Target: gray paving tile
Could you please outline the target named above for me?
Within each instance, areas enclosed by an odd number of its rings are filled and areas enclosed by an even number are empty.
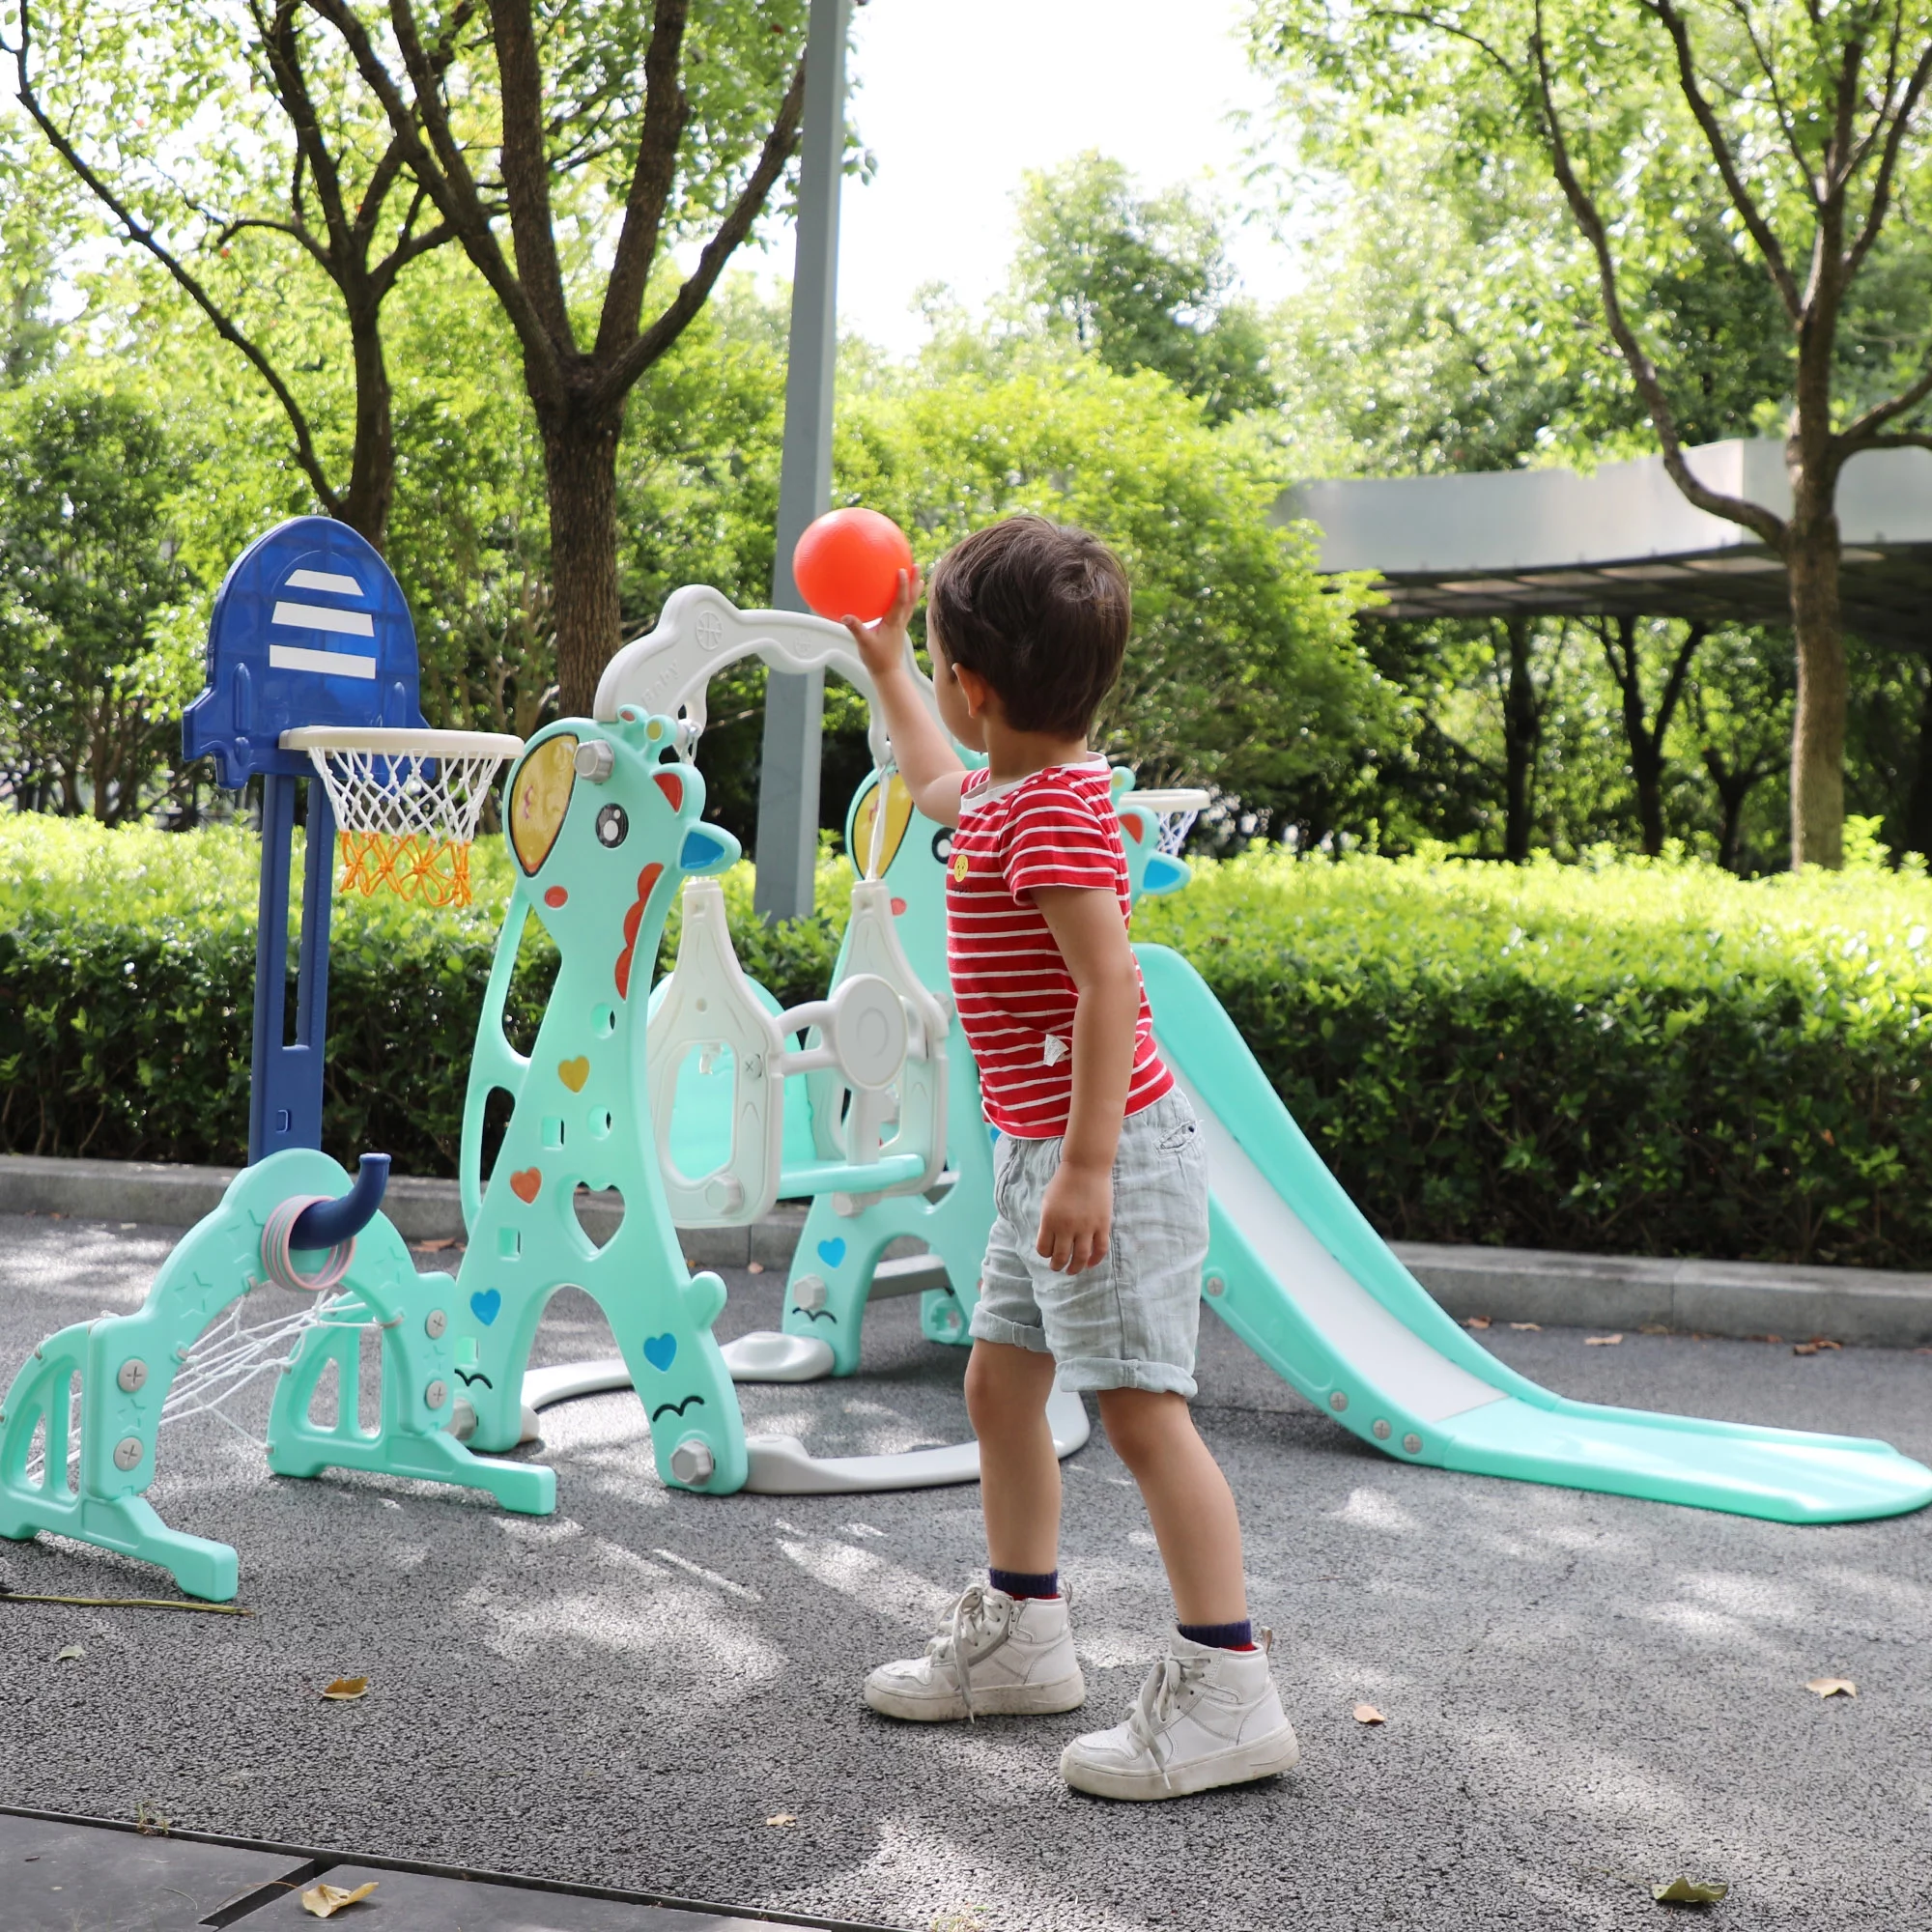
[[[0,1813],[0,1925],[8,1932],[185,1932],[230,1902],[303,1867],[303,1861],[277,1855]]]
[[[330,1921],[349,1932],[359,1926],[370,1932],[771,1932],[770,1922],[704,1914],[346,1863],[325,1873],[326,1882],[349,1890],[374,1880],[379,1890]],[[238,1920],[238,1932],[276,1932],[276,1928],[312,1928],[319,1922],[303,1910],[297,1895],[288,1895]]]

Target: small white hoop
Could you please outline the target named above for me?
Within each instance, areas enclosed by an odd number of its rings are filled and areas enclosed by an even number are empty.
[[[1211,805],[1213,796],[1208,791],[1188,786],[1129,791],[1122,795],[1121,804],[1140,804],[1155,813],[1160,825],[1159,851],[1171,857],[1178,857],[1200,812]]]
[[[522,753],[524,740],[508,734],[417,728],[306,726],[281,733],[281,749],[306,753],[334,810],[344,869],[341,885],[372,895],[379,887],[432,905],[469,903],[468,858],[483,805],[501,763]]]

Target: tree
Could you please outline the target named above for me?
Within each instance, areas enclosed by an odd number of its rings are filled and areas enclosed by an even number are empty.
[[[1279,393],[1266,371],[1267,339],[1251,305],[1229,297],[1233,276],[1215,221],[1181,189],[1143,199],[1123,165],[1091,151],[1056,170],[1027,174],[1019,203],[1020,244],[1012,270],[1015,289],[1031,311],[1095,352],[1106,366],[1122,375],[1151,368],[1202,402],[1211,422],[1278,403]]]
[[[1678,489],[1693,506],[1746,527],[1779,557],[1787,572],[1798,677],[1791,762],[1792,863],[1841,863],[1847,696],[1845,644],[1839,617],[1836,488],[1847,460],[1866,449],[1932,444],[1921,411],[1932,394],[1932,327],[1921,315],[1859,384],[1848,372],[1843,329],[1861,275],[1885,257],[1903,193],[1924,162],[1923,105],[1932,74],[1932,12],[1919,0],[1858,0],[1847,8],[1794,7],[1785,0],[1638,0],[1629,13],[1595,0],[1487,0],[1460,9],[1370,4],[1343,16],[1322,0],[1260,0],[1256,29],[1264,59],[1320,75],[1343,97],[1382,115],[1427,110],[1453,118],[1470,148],[1532,129],[1592,263],[1602,315]],[[1651,327],[1651,282],[1697,239],[1719,235],[1769,281],[1789,332],[1794,381],[1785,447],[1790,507],[1713,487],[1688,460],[1687,399]]]
[[[1711,627],[1698,621],[1687,624],[1683,638],[1668,651],[1662,685],[1653,712],[1647,708],[1644,693],[1643,632],[1638,617],[1626,614],[1598,620],[1591,625],[1603,648],[1605,661],[1619,693],[1643,852],[1652,858],[1662,853],[1665,833],[1662,797],[1666,741],[1683,696],[1692,663]]]
[[[149,787],[174,752],[178,698],[154,649],[153,619],[182,589],[183,573],[163,543],[168,498],[184,477],[156,415],[126,396],[53,383],[18,392],[0,416],[0,681],[7,706],[0,753],[14,798],[37,809],[121,822],[139,817],[151,803]]]
[[[1349,581],[1325,589],[1314,571],[1309,530],[1273,522],[1280,485],[1272,449],[1236,425],[1214,429],[1201,407],[1151,371],[1123,377],[1072,350],[1040,344],[1016,359],[945,362],[943,357],[851,395],[841,409],[835,463],[835,497],[885,509],[908,529],[922,563],[991,518],[1026,509],[1091,528],[1118,549],[1132,580],[1134,628],[1122,682],[1102,711],[1095,743],[1136,766],[1142,783],[1208,783],[1276,831],[1312,823],[1393,734],[1393,693],[1376,677],[1353,636],[1351,618],[1361,586]]]
[[[1744,874],[1754,869],[1747,811],[1752,794],[1787,763],[1794,692],[1793,663],[1787,640],[1751,630],[1725,627],[1708,639],[1688,687],[1688,713],[1697,755],[1709,777],[1719,803],[1718,863]]]
[[[795,149],[803,106],[805,7],[734,0],[707,11],[694,33],[687,0],[608,0],[540,15],[532,0],[490,0],[486,22],[471,0],[454,0],[433,32],[420,25],[412,0],[390,0],[379,11],[387,48],[351,0],[307,0],[337,32],[384,110],[409,166],[501,307],[515,334],[544,449],[560,703],[570,712],[589,712],[599,673],[621,640],[621,605],[617,528],[617,452],[630,390],[683,334],[765,208]],[[642,312],[661,251],[703,233],[694,265],[646,324]],[[476,166],[490,156],[501,178],[511,246],[507,255]]]
[[[389,135],[327,38],[310,30],[301,0],[249,0],[212,36],[207,9],[175,1],[129,10],[90,0],[53,0],[38,16],[32,0],[13,0],[16,36],[10,44],[18,98],[49,145],[134,244],[162,268],[223,341],[245,358],[281,409],[297,462],[323,509],[384,549],[396,477],[391,385],[382,339],[382,310],[404,268],[452,239],[447,223],[424,220],[425,196],[406,171],[402,139]],[[313,348],[283,327],[272,264],[230,261],[242,237],[271,237],[295,246],[334,287],[355,384],[345,480],[328,457],[329,433],[297,392],[298,356]],[[46,19],[58,65],[50,82],[37,64],[38,19]],[[426,58],[440,73],[452,58],[451,35],[444,34]],[[230,85],[225,66],[240,67],[246,85]],[[266,302],[253,283],[261,276],[271,286]],[[220,132],[204,131],[213,110]],[[279,198],[268,177],[279,171]]]

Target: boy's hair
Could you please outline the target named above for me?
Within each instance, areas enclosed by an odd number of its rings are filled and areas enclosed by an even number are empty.
[[[1110,548],[1089,532],[1032,515],[1016,515],[978,530],[948,551],[933,567],[928,588],[928,621],[949,660],[982,676],[1001,700],[1008,722],[1016,729],[1083,737],[1119,674],[1131,623],[1130,589],[1124,567]]]

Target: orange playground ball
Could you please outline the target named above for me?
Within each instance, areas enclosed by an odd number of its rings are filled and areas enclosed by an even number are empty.
[[[837,509],[815,520],[801,536],[793,554],[793,580],[812,611],[836,621],[850,616],[868,623],[878,621],[890,609],[896,593],[898,572],[914,569],[913,553],[904,532],[890,518],[870,509],[857,506]]]

